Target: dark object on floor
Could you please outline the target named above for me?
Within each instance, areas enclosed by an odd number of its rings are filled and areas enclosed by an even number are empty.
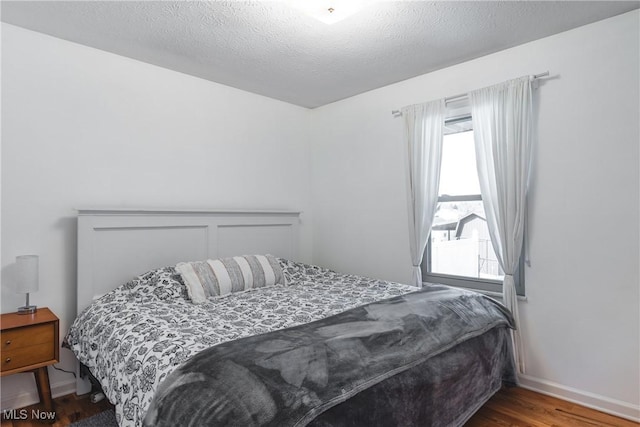
[[[117,427],[118,425],[116,421],[115,411],[113,409],[109,409],[91,417],[81,420],[70,425],[69,427]]]

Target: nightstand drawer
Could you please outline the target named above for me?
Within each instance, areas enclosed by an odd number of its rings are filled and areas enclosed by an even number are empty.
[[[0,334],[0,338],[2,353],[3,354],[8,351],[15,350],[28,346],[46,343],[51,347],[55,338],[55,324],[51,323],[45,323],[31,326],[27,326],[3,331]]]
[[[49,361],[55,359],[55,350],[52,343],[44,343],[36,345],[26,346],[5,351],[2,351],[1,360],[1,371],[8,371],[26,366]]]

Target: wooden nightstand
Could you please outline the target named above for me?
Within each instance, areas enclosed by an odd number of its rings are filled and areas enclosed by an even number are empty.
[[[41,403],[44,405],[45,411],[53,412],[53,407],[47,366],[59,362],[59,319],[47,308],[38,308],[37,312],[23,315],[15,313],[2,314],[0,320],[0,341],[1,345],[0,366],[0,376],[10,375],[15,373],[30,372],[34,373]]]

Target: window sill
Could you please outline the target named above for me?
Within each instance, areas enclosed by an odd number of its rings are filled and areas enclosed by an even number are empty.
[[[464,289],[477,292],[491,297],[494,298],[502,299],[502,293],[491,291],[482,290],[470,288],[461,287],[461,289]],[[528,301],[526,296],[518,295],[517,298],[518,301]]]

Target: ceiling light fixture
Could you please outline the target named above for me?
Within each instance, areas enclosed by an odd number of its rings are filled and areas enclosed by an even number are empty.
[[[329,25],[343,20],[353,15],[362,9],[366,5],[373,1],[351,0],[284,0],[287,4],[324,23]]]

